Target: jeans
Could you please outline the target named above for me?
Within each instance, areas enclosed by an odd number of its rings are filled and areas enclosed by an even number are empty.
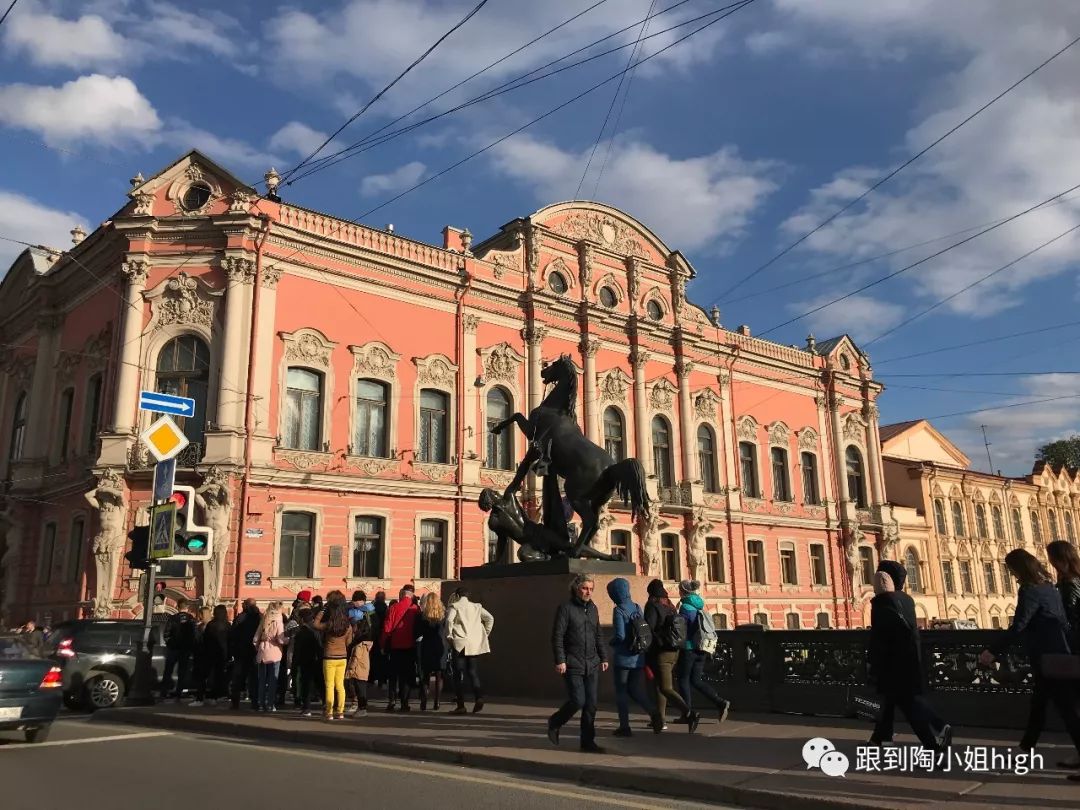
[[[408,705],[413,683],[416,677],[417,656],[415,648],[400,650],[390,650],[390,657],[391,668],[397,685],[398,693],[398,698],[402,706]],[[393,698],[393,692],[391,692],[391,701]]]
[[[192,652],[186,649],[180,649],[166,648],[165,655],[164,671],[161,683],[161,696],[164,700],[167,696],[168,688],[172,682],[173,672],[177,672],[175,697],[179,699],[186,685]]]
[[[629,728],[629,712],[631,699],[652,718],[656,710],[647,696],[644,687],[644,670],[640,668],[633,668],[613,667],[613,672],[615,692],[615,697],[619,721],[619,727],[624,729]]]
[[[239,709],[241,691],[246,688],[248,697],[253,706],[257,705],[258,681],[254,658],[254,649],[248,654],[239,656],[234,660],[231,688],[231,704],[234,709]]]
[[[595,733],[595,718],[597,707],[598,669],[585,674],[572,674],[568,673],[563,676],[567,692],[567,700],[550,718],[548,722],[549,728],[559,728],[567,723],[577,712],[581,711],[580,730],[580,740],[582,748],[594,745]]]
[[[267,712],[276,705],[279,666],[281,662],[274,662],[260,662],[257,666],[258,688],[256,702],[256,708]]]
[[[346,684],[346,688],[351,698],[356,700],[358,709],[362,710],[366,709],[368,704],[367,697],[367,690],[368,682],[363,680],[355,679],[347,679]]]
[[[1036,746],[1044,726],[1047,703],[1052,701],[1076,749],[1080,754],[1080,719],[1077,714],[1076,703],[1076,686],[1074,682],[1049,680],[1043,677],[1040,664],[1033,659],[1032,668],[1034,679],[1027,726],[1021,745],[1025,749],[1030,749]]]
[[[462,653],[455,652],[454,663],[454,682],[458,705],[465,705],[464,690],[465,677],[468,676],[475,702],[482,702],[481,686],[478,668],[478,662],[479,656],[467,656]]]
[[[871,739],[876,742],[887,742],[893,739],[894,716],[895,708],[899,707],[903,712],[911,727],[923,746],[927,748],[938,748],[938,736],[946,724],[929,705],[921,694],[914,695],[882,696],[881,711]]]
[[[324,659],[323,666],[325,685],[324,716],[344,715],[345,699],[344,677],[347,666],[347,660],[343,659]]]
[[[700,693],[718,709],[726,707],[726,702],[704,677],[704,668],[706,661],[706,654],[700,651],[692,650],[685,650],[680,653],[678,665],[679,692],[692,711],[692,689],[696,689]]]
[[[657,711],[662,721],[666,716],[667,704],[670,700],[684,715],[689,713],[689,707],[673,686],[673,671],[678,659],[678,651],[661,651],[649,657],[649,665],[653,672],[655,695],[657,706]]]

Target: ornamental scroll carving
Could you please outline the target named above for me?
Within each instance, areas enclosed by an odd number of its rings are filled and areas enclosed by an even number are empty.
[[[555,228],[557,232],[577,240],[586,239],[598,244],[617,254],[640,256],[644,257],[648,255],[634,230],[610,217],[594,212],[570,214],[560,225]]]
[[[155,307],[158,327],[175,324],[204,326],[209,329],[213,323],[215,311],[214,297],[221,297],[222,291],[210,291],[201,281],[180,270],[174,278],[170,278],[157,298]]]
[[[572,289],[575,285],[576,275],[570,269],[563,259],[560,257],[554,259],[545,266],[543,273],[543,279],[546,283],[553,273],[559,273],[565,281],[568,287]]]
[[[757,441],[758,425],[752,416],[744,416],[737,421],[737,435],[739,439],[749,441]]]
[[[624,402],[630,382],[629,376],[620,369],[612,369],[601,376],[599,382],[600,401]]]
[[[508,343],[503,342],[483,352],[483,374],[485,379],[489,381],[502,381],[513,384],[517,381],[519,367],[524,358],[519,355]]]
[[[414,463],[411,467],[433,481],[436,482],[444,482],[453,477],[456,467],[452,465],[448,465],[428,463]]]
[[[698,417],[704,419],[715,419],[718,407],[721,401],[719,396],[710,388],[705,388],[694,397],[694,410]]]
[[[356,376],[369,376],[387,379],[393,379],[396,375],[396,365],[401,356],[393,352],[383,343],[374,341],[360,346],[354,345],[348,346],[354,357],[354,372]]]
[[[132,214],[138,216],[148,216],[152,215],[152,211],[154,199],[154,195],[145,191],[135,192],[133,198],[135,205]]]
[[[249,203],[251,196],[246,192],[239,190],[235,190],[229,196],[230,203],[228,209],[229,213],[247,213]]]
[[[324,467],[328,465],[332,458],[332,454],[328,453],[310,452],[277,449],[274,453],[278,459],[285,461],[300,470],[308,470],[320,466]]]
[[[577,247],[579,260],[579,276],[583,289],[587,289],[591,283],[593,272],[593,248],[586,240],[578,243]]]
[[[650,394],[650,403],[654,410],[666,410],[670,409],[677,391],[670,381],[663,377],[653,385]]]
[[[422,358],[412,358],[418,369],[418,381],[420,385],[424,385],[452,389],[457,368],[447,357],[441,354],[435,354]]]
[[[865,433],[866,423],[860,416],[855,413],[848,413],[844,419],[842,432],[845,439],[861,446],[865,441]]]
[[[786,425],[782,422],[776,422],[768,427],[768,432],[770,444],[788,446],[790,435],[790,431]]]
[[[816,432],[813,428],[807,427],[798,432],[798,443],[801,450],[813,451],[817,448],[818,442],[818,436]]]
[[[222,267],[231,284],[253,284],[255,273],[255,264],[254,260],[240,256],[227,256],[222,259]]]
[[[290,334],[282,333],[281,337],[286,342],[285,360],[312,366],[319,366],[329,369],[331,356],[336,343],[329,341],[317,330],[308,328]]]

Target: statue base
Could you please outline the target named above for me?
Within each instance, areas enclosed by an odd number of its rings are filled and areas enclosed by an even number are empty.
[[[490,639],[491,652],[479,658],[480,675],[485,695],[552,701],[552,711],[566,698],[563,679],[556,673],[551,641],[553,621],[558,606],[570,598],[570,583],[579,572],[591,574],[595,584],[593,599],[598,606],[603,644],[610,660],[611,625],[614,606],[607,593],[607,585],[613,578],[622,577],[629,581],[632,599],[642,607],[647,598],[646,587],[651,578],[638,575],[634,563],[562,558],[537,562],[481,566],[463,569],[461,581],[444,581],[442,595],[445,602],[457,587],[468,587],[470,600],[481,603],[494,617],[494,629]],[[611,670],[599,676],[600,698],[609,704],[614,698]]]

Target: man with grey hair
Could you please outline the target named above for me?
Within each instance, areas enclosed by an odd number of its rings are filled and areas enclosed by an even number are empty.
[[[567,692],[567,701],[549,718],[547,736],[554,745],[558,745],[560,730],[577,712],[581,712],[580,746],[582,751],[596,753],[604,752],[595,742],[595,721],[599,672],[607,671],[608,663],[600,631],[599,614],[592,597],[595,585],[590,575],[579,574],[571,581],[571,600],[560,605],[555,616],[552,638],[556,672],[563,676]]]

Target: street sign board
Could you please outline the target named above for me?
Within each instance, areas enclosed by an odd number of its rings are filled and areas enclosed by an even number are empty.
[[[180,453],[190,442],[183,432],[167,414],[157,420],[141,434],[141,438],[157,461],[162,462],[174,457]]]
[[[169,503],[153,507],[151,513],[150,558],[155,560],[173,557],[176,529],[176,516],[177,512],[175,503]]]
[[[139,410],[191,417],[195,412],[195,399],[148,391],[140,392]]]
[[[157,463],[154,468],[153,491],[153,499],[155,503],[168,500],[172,494],[175,482],[176,461],[174,457]]]
[[[245,571],[245,585],[250,586],[259,586],[262,582],[262,572],[257,570]]]

